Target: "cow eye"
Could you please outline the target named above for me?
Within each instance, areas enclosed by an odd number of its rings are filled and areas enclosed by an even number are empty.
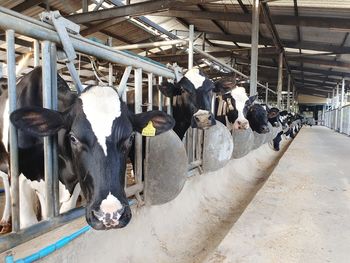
[[[76,145],[79,141],[73,134],[70,134],[69,137],[72,144]]]

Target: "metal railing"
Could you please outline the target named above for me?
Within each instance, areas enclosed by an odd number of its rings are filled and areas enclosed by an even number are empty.
[[[329,110],[324,113],[324,125],[327,127],[339,132],[350,136],[350,105],[345,105],[345,106],[335,109]]]
[[[35,237],[84,214],[83,209],[75,209],[63,214],[59,214],[58,172],[56,138],[47,136],[44,141],[44,151],[46,194],[46,203],[41,205],[46,207],[48,212],[46,218],[37,224],[24,229],[20,229],[19,193],[19,183],[17,131],[14,126],[10,125],[9,145],[10,149],[12,225],[13,232],[0,237],[0,253]],[[57,90],[56,45],[61,45],[59,37],[52,26],[4,8],[0,7],[0,28],[6,31],[9,101],[10,113],[16,109],[15,35],[25,36],[33,39],[33,44],[38,48],[37,42],[41,42],[43,74],[43,107],[51,109],[57,109]],[[174,79],[174,72],[161,64],[132,55],[92,41],[76,35],[69,35],[75,50],[83,54],[105,60],[111,63],[127,66],[124,79],[125,87],[132,66],[134,71],[135,103],[135,113],[142,113],[142,89],[144,85],[142,77],[144,73],[148,74],[148,98],[152,98],[152,88],[155,77],[159,75],[159,81],[163,77]],[[142,173],[142,134],[137,134],[135,138],[135,164],[134,168],[135,184],[125,188],[128,197],[136,196],[138,200],[143,190]],[[119,86],[122,90],[122,97],[126,99],[126,90]],[[172,111],[168,101],[168,113]],[[164,103],[161,97],[160,104]]]

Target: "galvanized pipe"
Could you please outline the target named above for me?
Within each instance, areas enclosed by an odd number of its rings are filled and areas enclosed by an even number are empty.
[[[153,109],[153,73],[148,73],[148,101],[147,110],[150,111]]]
[[[344,119],[343,110],[344,103],[345,89],[345,80],[343,77],[342,81],[341,92],[340,109],[340,133],[344,132],[343,131],[343,117]]]
[[[135,140],[135,178],[136,184],[138,184],[142,183],[142,135],[138,133],[136,133]],[[141,108],[142,102],[142,69],[137,67],[134,71],[135,85],[135,114],[141,113],[142,111],[142,106]]]
[[[268,91],[269,93],[268,85],[268,81],[266,84],[266,88],[267,87],[265,91],[266,91],[265,96],[265,104],[268,105]]]
[[[121,96],[124,102],[127,102],[126,98],[127,98],[126,94],[127,86],[127,82],[131,72],[132,68],[131,66],[128,66],[126,67],[121,80],[118,87],[118,92],[119,96]]]
[[[283,76],[283,54],[282,51],[279,55],[278,75],[277,93],[277,108],[281,109],[282,94]]]
[[[193,58],[194,42],[194,25],[190,25],[189,28],[189,34],[188,51],[188,69],[191,69],[193,66]]]
[[[52,138],[52,166],[53,188],[54,210],[54,216],[58,216],[60,207],[59,198],[59,184],[58,161],[58,152],[57,154],[58,146],[58,139],[56,134]],[[56,44],[51,43],[50,51],[51,75],[51,92],[52,110],[58,110],[58,102],[57,79],[57,55]]]
[[[18,232],[20,229],[19,202],[19,171],[18,154],[18,150],[17,131],[14,125],[10,121],[9,128],[9,137],[10,159],[11,192],[12,226],[12,232]],[[7,56],[8,78],[8,90],[9,110],[9,114],[16,110],[17,103],[16,92],[16,80],[15,45],[15,31],[10,29],[6,31]]]
[[[113,49],[118,50],[130,50],[137,49],[150,48],[163,46],[167,46],[179,44],[186,44],[187,42],[186,40],[178,39],[177,40],[159,41],[158,42],[146,43],[135,44],[119,46],[113,48]]]
[[[34,67],[36,67],[40,65],[40,46],[39,41],[35,39],[33,43],[34,55]]]
[[[251,56],[250,77],[250,96],[256,95],[257,91],[257,81],[258,59],[258,52],[259,30],[259,0],[253,0],[252,15],[252,20],[251,47]]]
[[[163,109],[163,95],[159,89],[158,94],[158,107],[161,112]],[[164,79],[160,76],[159,75],[158,81],[159,85],[161,85],[163,80]]]
[[[70,38],[75,51],[83,53],[114,63],[125,65],[129,65],[134,67],[141,68],[148,72],[151,72],[158,75],[173,79],[175,78],[174,73],[163,65],[159,63],[150,61],[134,55],[121,51],[115,50],[102,44],[90,40],[77,35],[70,35]],[[53,26],[44,23],[5,8],[0,7],[0,28],[5,29],[14,29],[17,33],[40,40],[46,40],[60,44],[60,40],[58,35]]]
[[[45,201],[46,211],[43,215],[44,218],[51,218],[54,216],[53,179],[53,156],[52,137],[45,136],[44,139],[44,164],[45,184],[46,188],[45,189],[46,199]],[[42,83],[43,89],[42,93],[43,97],[43,107],[48,109],[52,109],[52,99],[51,84],[52,86],[51,77],[51,55],[50,51],[51,49],[51,45],[50,41],[42,41]]]
[[[338,128],[338,121],[339,113],[338,115],[339,107],[339,84],[337,84],[336,89],[335,105],[335,129],[337,132]]]
[[[109,86],[113,86],[113,64],[111,63],[109,63],[109,73],[108,84]],[[112,37],[108,37],[108,44],[111,48],[112,46]]]

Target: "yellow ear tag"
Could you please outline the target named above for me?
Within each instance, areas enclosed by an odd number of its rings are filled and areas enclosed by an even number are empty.
[[[154,128],[152,121],[149,121],[146,127],[143,128],[142,132],[142,136],[152,137],[155,136],[156,132],[156,128]]]

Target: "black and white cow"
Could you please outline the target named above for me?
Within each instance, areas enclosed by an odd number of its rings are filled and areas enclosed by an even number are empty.
[[[202,129],[206,129],[215,124],[215,119],[211,111],[211,105],[212,91],[214,87],[214,83],[209,79],[200,73],[198,68],[192,68],[175,84],[165,81],[159,86],[159,90],[167,97],[172,98],[173,102],[173,116],[176,122],[174,130],[178,136],[182,139],[189,127]]]
[[[254,102],[257,97],[256,95],[254,96],[248,97],[244,87],[234,87],[231,91],[227,92],[226,86],[223,86],[221,82],[216,82],[214,91],[218,94],[215,105],[215,109],[216,119],[218,120],[227,126],[232,126],[232,130],[244,130],[250,128],[251,126],[252,130],[258,133],[265,133],[269,132],[267,120],[267,113],[265,109],[259,104],[254,104]],[[226,91],[226,93],[222,94],[222,91]]]
[[[115,90],[111,87],[101,86],[92,86],[87,88],[78,96],[74,95],[66,86],[59,83],[64,80],[58,77],[59,97],[59,111],[48,110],[41,107],[42,100],[41,87],[41,68],[36,68],[21,80],[18,86],[19,109],[11,114],[11,121],[19,130],[19,148],[23,153],[20,157],[20,172],[29,180],[37,182],[43,174],[43,160],[42,137],[58,134],[58,146],[60,180],[62,184],[68,187],[67,192],[72,193],[78,181],[87,202],[86,209],[86,221],[96,230],[125,227],[131,219],[131,212],[124,189],[124,183],[127,156],[133,142],[134,132],[141,132],[150,122],[156,130],[156,136],[174,127],[174,119],[161,111],[153,111],[137,114],[130,112]],[[30,158],[35,158],[38,163],[36,171],[32,172],[34,162]],[[31,178],[27,173],[32,174],[36,178]]]

